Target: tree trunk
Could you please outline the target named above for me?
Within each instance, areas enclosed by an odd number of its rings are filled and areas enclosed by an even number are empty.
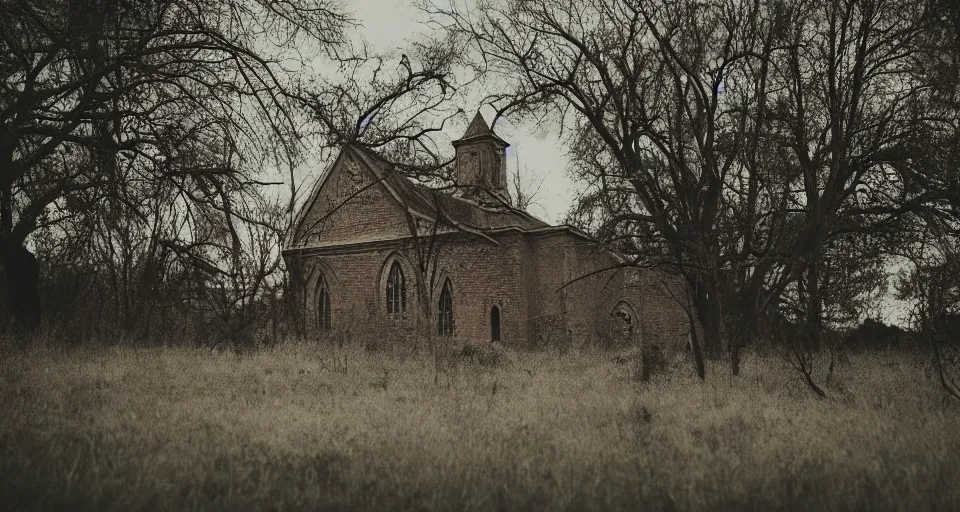
[[[722,325],[720,296],[715,283],[709,283],[701,277],[697,279],[693,290],[694,300],[694,307],[701,324],[703,333],[702,345],[706,357],[712,360],[716,360],[720,358],[722,347]]]
[[[819,281],[820,277],[819,268],[819,257],[816,257],[807,271],[808,275],[806,286],[806,290],[805,321],[806,341],[809,345],[808,348],[812,350],[819,348],[819,341],[822,328],[822,303],[819,291]]]
[[[742,293],[736,309],[728,320],[731,330],[729,342],[731,370],[733,376],[739,375],[741,363],[741,350],[752,342],[757,328],[757,324],[764,315],[758,304],[757,291],[753,288],[746,288]]]
[[[22,246],[22,241],[16,241],[11,238],[13,224],[12,213],[12,185],[7,177],[0,175],[0,225],[0,257],[7,280],[7,302],[9,306],[8,320],[12,320],[15,330],[19,332],[33,332],[39,326],[40,316],[39,285],[39,268],[35,256]],[[9,164],[4,170],[10,171]]]
[[[734,320],[735,326],[729,339],[731,371],[733,376],[739,376],[741,365],[741,349],[749,344],[752,340],[754,329],[753,323],[754,319],[748,318],[744,315],[740,315]]]

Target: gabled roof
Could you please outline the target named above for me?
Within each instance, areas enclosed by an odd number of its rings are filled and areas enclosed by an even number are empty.
[[[412,181],[374,151],[357,146],[345,146],[335,160],[317,180],[306,203],[300,208],[284,243],[283,253],[312,249],[317,245],[306,246],[295,243],[295,235],[300,231],[303,221],[315,202],[325,183],[342,158],[349,153],[370,170],[381,182],[392,198],[413,214],[428,219],[435,219],[438,209],[444,217],[466,232],[480,233],[484,235],[511,230],[538,235],[565,233],[592,242],[591,237],[572,226],[567,225],[553,226],[505,203],[501,209],[487,208]]]
[[[424,217],[435,219],[438,211],[458,225],[482,232],[507,228],[514,228],[525,231],[551,226],[523,211],[505,204],[499,209],[486,208],[421,184],[415,183],[401,173],[390,163],[369,149],[350,147],[384,184],[391,193],[403,206]]]

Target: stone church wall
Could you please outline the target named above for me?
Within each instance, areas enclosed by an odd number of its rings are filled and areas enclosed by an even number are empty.
[[[402,208],[383,186],[369,184],[377,178],[349,155],[345,154],[334,168],[303,221],[300,245],[317,244],[321,237],[324,245],[400,237],[410,233],[409,224]]]
[[[669,285],[677,298],[685,298],[682,283],[658,271],[629,268],[590,274],[618,264],[612,256],[566,233],[556,233],[532,238],[524,257],[525,285],[531,298],[527,326],[529,346],[542,346],[570,344],[581,346],[611,346],[618,343],[643,342],[655,343],[664,348],[682,346],[686,339],[689,323],[684,311],[665,287]],[[614,311],[623,305],[632,312],[631,340],[616,339]]]
[[[312,336],[348,341],[355,340],[370,344],[395,345],[412,343],[437,330],[436,304],[445,278],[452,283],[455,342],[486,343],[491,341],[491,309],[496,305],[500,311],[500,341],[513,346],[605,345],[618,335],[615,312],[619,307],[631,310],[630,340],[674,345],[689,330],[685,314],[663,287],[665,279],[659,272],[628,269],[606,272],[570,282],[587,274],[616,264],[614,257],[566,231],[532,233],[506,232],[492,235],[497,243],[461,233],[443,241],[429,318],[425,317],[418,295],[415,249],[400,239],[410,234],[404,209],[380,183],[369,186],[377,177],[350,154],[344,154],[333,169],[304,217],[296,247],[312,247],[305,253],[287,255],[301,262],[305,285],[307,327]],[[386,275],[393,260],[401,263],[407,283],[407,314],[388,316],[386,305]],[[332,331],[322,333],[317,326],[317,285],[321,273],[329,286],[332,310]],[[348,203],[338,208],[337,203],[355,193]],[[683,297],[681,285],[675,295]]]
[[[664,348],[683,346],[689,326],[685,313],[664,287],[672,286],[676,297],[684,297],[682,283],[654,270],[626,269],[601,273],[563,286],[571,280],[615,263],[611,258],[565,234],[524,239],[518,234],[498,235],[499,245],[462,236],[443,245],[433,302],[437,302],[444,279],[452,280],[455,342],[484,343],[491,341],[490,309],[496,304],[500,309],[500,332],[502,344],[524,347],[612,345],[616,327],[614,313],[620,304],[628,303],[636,335],[635,342],[655,343]],[[378,344],[408,344],[424,339],[429,329],[436,333],[436,306],[427,321],[418,301],[412,249],[398,244],[367,248],[322,250],[304,258],[307,288],[307,325],[313,336]],[[385,279],[389,264],[396,259],[402,265],[407,282],[407,314],[402,318],[391,318],[386,312]],[[316,285],[322,271],[331,293],[333,331],[324,334],[316,330]]]
[[[689,320],[683,307],[677,299],[684,301],[686,297],[685,285],[682,279],[653,270],[642,270],[640,274],[638,293],[643,298],[641,317],[644,323],[643,327],[645,342],[657,344],[664,348],[681,350],[685,350],[687,342],[687,334],[690,329]]]
[[[427,322],[419,302],[413,248],[397,243],[392,246],[370,249],[316,251],[313,255],[303,257],[305,263],[308,330],[314,336],[341,339],[376,340],[383,343],[409,343],[425,337],[428,329],[436,330],[436,306]],[[477,239],[451,241],[442,246],[438,268],[439,274],[431,302],[438,302],[443,281],[449,277],[453,291],[453,305],[456,342],[482,343],[491,341],[490,312],[495,304],[500,310],[500,336],[503,344],[515,344],[524,339],[525,302],[522,291],[521,262],[521,242],[518,234],[498,237],[499,247]],[[391,318],[386,309],[385,276],[394,259],[401,263],[407,283],[407,314],[402,318]],[[333,331],[321,334],[316,328],[317,304],[316,288],[321,271],[330,287],[333,312]]]
[[[518,233],[496,236],[499,246],[475,238],[462,240],[447,247],[441,260],[441,274],[450,277],[454,292],[454,308],[455,336],[458,340],[471,343],[491,341],[491,309],[495,304],[500,310],[500,333],[502,344],[518,345],[525,338],[524,319],[527,314],[522,275],[523,251],[522,241]]]
[[[390,318],[387,313],[385,292],[380,293],[385,264],[397,254],[394,248],[377,249],[305,256],[307,273],[306,286],[306,314],[308,335],[319,338],[349,342],[357,341],[369,344],[407,344],[419,338],[416,296],[416,288],[409,284],[407,288],[407,313],[404,317]],[[323,333],[317,329],[317,285],[320,270],[330,287],[332,311],[332,331]],[[405,277],[409,280],[413,274],[409,262],[399,258]]]

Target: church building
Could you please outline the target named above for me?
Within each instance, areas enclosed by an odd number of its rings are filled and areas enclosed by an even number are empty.
[[[428,338],[466,343],[500,343],[505,346],[526,347],[568,344],[627,345],[650,343],[675,346],[686,341],[690,326],[684,307],[687,295],[677,279],[651,269],[617,266],[626,260],[570,225],[551,226],[514,206],[508,187],[505,151],[509,144],[496,135],[478,112],[461,138],[453,142],[456,153],[453,188],[443,190],[415,182],[373,151],[353,146],[344,146],[331,166],[320,176],[286,240],[283,255],[293,283],[301,293],[308,333],[318,339],[347,339],[380,344],[407,343]]]

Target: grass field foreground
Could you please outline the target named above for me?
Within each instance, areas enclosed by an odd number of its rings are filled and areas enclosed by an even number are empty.
[[[679,355],[669,371],[648,384],[631,380],[629,366],[617,364],[611,351],[507,352],[497,365],[464,361],[437,376],[434,358],[287,344],[239,356],[186,348],[63,348],[4,349],[0,363],[0,501],[16,509],[179,510],[290,509],[474,510],[696,510],[739,509],[816,510],[960,510],[960,405],[946,402],[918,356],[892,353],[854,355],[825,385],[830,398],[818,401],[798,382],[783,361],[773,356],[748,355],[737,379],[720,366],[708,367],[708,381],[700,383]]]

